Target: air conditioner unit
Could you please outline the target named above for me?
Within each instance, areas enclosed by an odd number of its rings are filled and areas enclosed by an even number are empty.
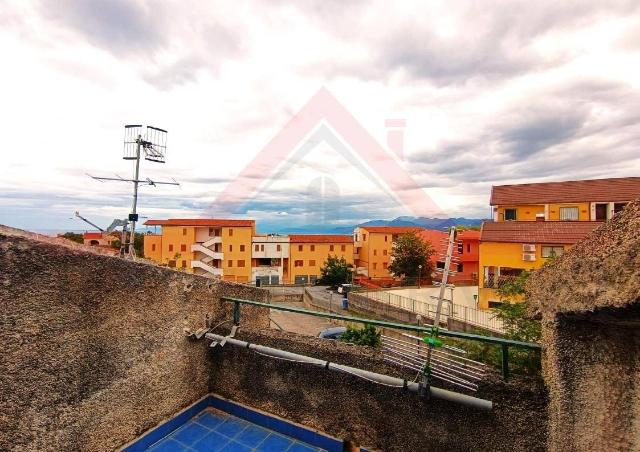
[[[522,247],[523,252],[535,252],[536,250],[536,245],[534,244],[523,244]]]
[[[524,253],[522,256],[522,260],[525,261],[531,262],[536,261],[536,257],[535,254],[530,254]]]

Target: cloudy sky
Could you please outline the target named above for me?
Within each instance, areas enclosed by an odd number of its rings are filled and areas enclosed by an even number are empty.
[[[254,187],[229,215],[257,218],[266,228],[320,222],[351,224],[363,220],[416,214],[399,194],[403,186],[419,186],[446,216],[486,217],[491,184],[639,175],[640,169],[640,4],[636,1],[387,2],[286,1],[218,2],[108,0],[0,1],[1,103],[0,223],[28,229],[83,229],[85,225],[71,218],[75,210],[105,225],[129,212],[131,187],[124,183],[98,183],[85,174],[132,177],[132,162],[122,160],[123,124],[151,124],[169,130],[166,165],[143,161],[142,176],[181,182],[181,187],[141,187],[140,215],[156,218],[206,216],[218,211],[226,187]],[[275,165],[255,168],[251,175],[259,184],[232,183],[259,157],[273,139],[297,121],[295,116],[321,90],[326,90],[388,154],[388,158],[406,173],[406,184],[389,188],[379,166],[366,159],[369,151],[340,136],[330,118],[307,131],[300,142],[286,146]],[[406,118],[403,155],[396,155],[387,147],[386,118]]]

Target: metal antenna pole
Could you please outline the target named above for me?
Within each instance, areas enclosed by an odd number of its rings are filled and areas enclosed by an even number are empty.
[[[423,374],[423,382],[426,386],[425,391],[428,395],[428,389],[430,385],[432,373],[431,363],[434,347],[442,344],[437,339],[441,315],[450,268],[452,258],[453,248],[456,236],[456,230],[453,226],[449,231],[449,235],[444,267],[442,270],[442,274],[436,312],[434,320],[434,326],[431,337],[427,341],[428,345],[427,354],[425,365],[425,371]]]
[[[134,185],[133,196],[133,201],[131,221],[130,240],[129,239],[128,249],[129,255],[133,258],[135,258],[135,229],[137,218],[137,203],[138,193],[139,177],[140,155],[142,136],[138,134],[137,140],[135,166],[135,173],[133,185]]]

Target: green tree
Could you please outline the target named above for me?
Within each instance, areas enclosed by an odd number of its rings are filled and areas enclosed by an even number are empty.
[[[365,325],[365,327],[361,329],[357,329],[351,326],[347,326],[347,331],[341,336],[340,340],[346,342],[361,345],[375,347],[379,347],[381,342],[380,338],[382,334],[371,325]]]
[[[344,257],[340,257],[328,255],[327,259],[322,266],[321,271],[320,284],[335,286],[342,284],[349,283],[350,275],[353,266],[346,261]]]
[[[433,265],[430,260],[434,251],[430,244],[424,241],[414,232],[409,232],[399,236],[393,243],[391,253],[391,262],[388,267],[389,272],[397,277],[406,277],[415,278],[419,274],[423,277],[428,277],[433,272]],[[418,268],[421,264],[422,268]]]
[[[80,244],[84,243],[83,234],[76,233],[72,232],[67,232],[63,234],[62,233],[61,237]]]

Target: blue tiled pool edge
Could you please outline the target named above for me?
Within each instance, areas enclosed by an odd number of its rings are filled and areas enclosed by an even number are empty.
[[[120,450],[124,452],[141,452],[179,428],[208,407],[214,408],[281,434],[292,437],[309,444],[333,452],[339,452],[343,450],[343,441],[295,423],[285,420],[213,394],[209,394],[183,410],[176,415],[152,429],[133,442],[126,445]]]

